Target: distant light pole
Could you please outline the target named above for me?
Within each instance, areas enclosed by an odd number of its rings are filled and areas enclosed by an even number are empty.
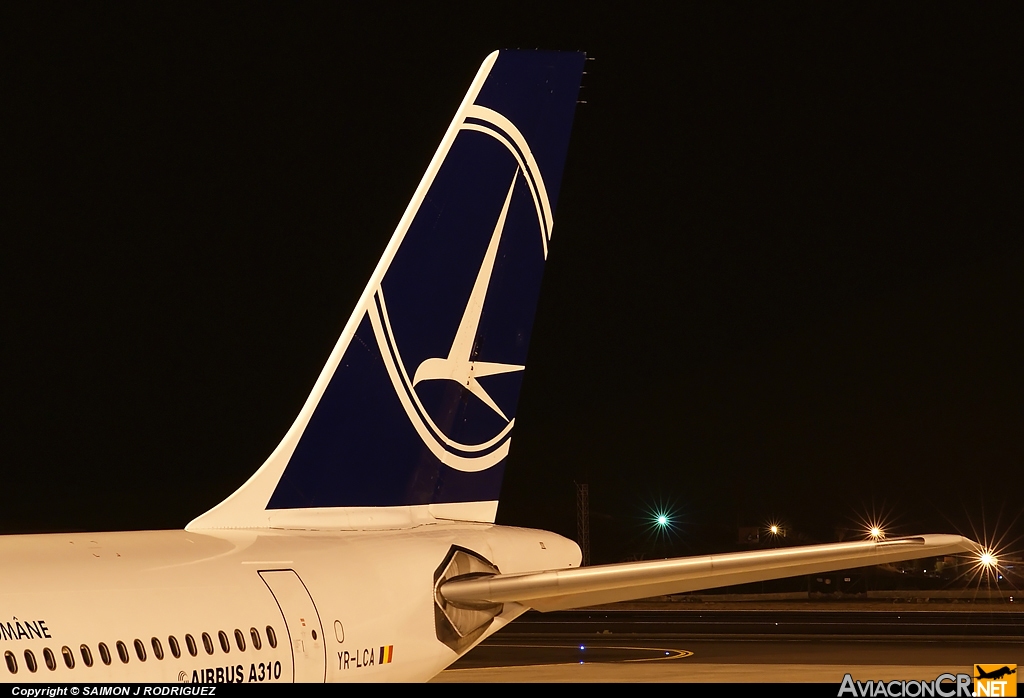
[[[589,508],[589,491],[588,484],[584,483],[575,483],[577,492],[577,541],[580,547],[582,556],[581,562],[581,566],[588,566],[590,562]]]

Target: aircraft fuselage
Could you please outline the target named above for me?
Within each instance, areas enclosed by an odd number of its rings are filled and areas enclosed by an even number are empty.
[[[9,681],[154,682],[246,682],[426,680],[526,609],[509,603],[479,638],[457,652],[436,638],[434,589],[437,570],[454,546],[474,551],[503,572],[524,572],[578,565],[580,552],[574,543],[549,532],[481,524],[440,523],[402,531],[237,531],[211,532],[163,531],[11,536],[0,538],[0,556],[7,572],[0,595],[0,676]]]

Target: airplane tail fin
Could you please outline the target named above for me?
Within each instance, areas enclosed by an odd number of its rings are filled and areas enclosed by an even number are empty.
[[[439,519],[494,522],[505,459],[508,455],[523,371],[585,57],[582,53],[499,51],[486,57],[307,401],[289,431],[263,466],[228,499],[191,522],[187,529],[274,527],[398,527]]]

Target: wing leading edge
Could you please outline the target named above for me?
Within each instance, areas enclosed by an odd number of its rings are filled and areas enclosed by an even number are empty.
[[[479,576],[451,579],[439,591],[452,604],[466,609],[502,603],[516,602],[541,611],[552,611],[732,585],[806,574],[811,574],[919,558],[978,551],[978,545],[969,539],[955,535],[925,535],[880,541],[864,541],[783,548],[758,551],[546,571],[528,574]]]

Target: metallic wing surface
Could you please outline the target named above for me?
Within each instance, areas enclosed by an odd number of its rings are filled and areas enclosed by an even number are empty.
[[[863,541],[770,549],[758,551],[599,566],[525,574],[479,575],[449,581],[442,586],[441,592],[450,603],[467,608],[490,604],[516,602],[544,612],[767,580],[935,556],[974,552],[978,546],[968,539],[954,535],[927,535],[880,541]]]

